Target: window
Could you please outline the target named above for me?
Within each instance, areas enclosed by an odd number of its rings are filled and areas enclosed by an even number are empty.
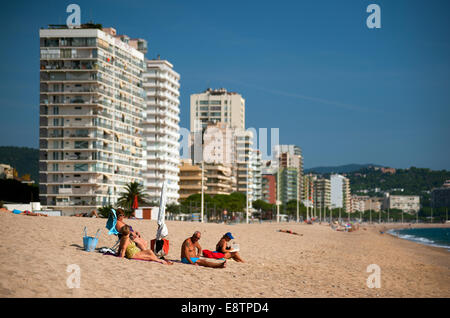
[[[75,146],[75,149],[87,149],[88,147],[88,141],[76,141],[74,142]]]
[[[88,171],[88,164],[75,164],[74,167],[74,171]]]
[[[208,105],[209,103],[209,101],[200,101],[200,105]]]

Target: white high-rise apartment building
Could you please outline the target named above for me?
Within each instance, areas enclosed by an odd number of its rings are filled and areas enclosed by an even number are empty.
[[[259,150],[253,150],[252,153],[251,160],[252,164],[252,168],[253,192],[254,190],[253,196],[253,200],[262,200],[262,158],[261,151]]]
[[[252,149],[253,141],[253,133],[250,131],[239,130],[235,132],[235,141],[236,160],[234,164],[235,169],[236,183],[237,181],[236,191],[244,193],[248,193],[249,198],[249,202],[254,201],[253,170],[254,158],[253,152],[256,151]]]
[[[213,123],[222,122],[233,128],[245,129],[245,99],[239,94],[235,92],[229,92],[225,89],[212,89],[208,88],[205,92],[198,94],[192,94],[190,97],[190,129],[191,133],[197,131],[202,131],[207,127],[208,123]]]
[[[141,119],[145,105],[142,84],[142,74],[145,68],[144,59],[147,43],[143,40],[134,40],[122,35],[118,36],[113,28],[99,29],[92,25],[83,25],[78,28],[69,29],[61,27],[40,30],[40,156],[39,160],[40,184],[40,199],[42,205],[59,210],[65,215],[91,210],[107,204],[115,204],[126,184],[134,181],[142,183],[140,162],[143,156]]]
[[[167,203],[176,203],[179,198],[179,167],[180,163],[179,152],[179,128],[180,114],[179,101],[180,75],[173,70],[173,65],[167,61],[158,59],[154,60],[146,60],[146,70],[144,74],[144,87],[146,94],[146,115],[143,121],[145,148],[145,155],[146,165],[143,172],[145,190],[149,196],[149,200],[159,202],[162,185],[163,180],[167,180]]]
[[[352,212],[350,186],[349,179],[341,175],[335,174],[330,176],[331,204],[331,208],[343,208],[345,212]]]

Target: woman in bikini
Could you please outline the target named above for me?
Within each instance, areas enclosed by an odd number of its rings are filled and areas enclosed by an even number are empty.
[[[168,265],[172,265],[173,263],[169,261],[158,259],[154,253],[150,250],[142,250],[137,246],[136,246],[135,242],[130,239],[130,233],[131,233],[129,225],[124,225],[121,229],[121,234],[122,236],[120,242],[118,255],[122,258],[125,257],[131,259],[138,259],[158,262],[159,263]]]

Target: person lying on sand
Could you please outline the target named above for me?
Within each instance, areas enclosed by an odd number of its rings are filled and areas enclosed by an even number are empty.
[[[131,259],[139,259],[153,261],[163,264],[172,265],[173,263],[169,261],[164,260],[160,260],[150,249],[142,250],[138,247],[136,245],[130,238],[130,233],[131,233],[129,225],[124,225],[121,229],[121,237],[118,254],[121,258],[125,257]]]
[[[148,245],[148,241],[144,240],[141,236],[139,232],[133,230],[133,229],[130,225],[130,239],[142,250],[146,250]],[[119,208],[118,210],[117,208],[117,216],[116,229],[120,234],[122,227],[126,225],[124,222],[125,214],[123,210]]]
[[[85,213],[74,214],[73,216],[80,217],[94,217],[99,218],[99,216],[95,210],[94,210],[89,213],[85,212]]]
[[[280,232],[292,234],[301,236],[304,234],[301,234],[294,232],[291,230],[277,230]]]
[[[200,266],[216,268],[222,268],[226,267],[226,261],[219,263],[212,262],[199,258],[202,253],[202,249],[199,243],[201,237],[201,233],[197,230],[191,237],[186,239],[183,243],[181,249],[181,261],[186,264],[191,264],[196,266]]]
[[[0,211],[1,212],[11,213],[19,215],[36,216],[42,216],[46,217],[49,215],[38,213],[34,213],[27,210],[23,211],[22,211],[15,209],[12,211],[9,210],[5,208],[1,208]]]
[[[230,252],[231,248],[227,246],[227,243],[231,241],[231,239],[235,239],[234,238],[230,232],[227,232],[219,241],[216,246],[216,251],[224,254],[224,258],[226,259],[230,259],[231,258],[238,262],[240,262],[244,263],[244,261],[240,256],[238,252]]]

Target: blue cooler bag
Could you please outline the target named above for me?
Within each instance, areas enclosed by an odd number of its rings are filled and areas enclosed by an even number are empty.
[[[96,237],[93,237],[87,236],[86,229],[86,227],[84,227],[83,245],[84,249],[84,250],[89,252],[95,250],[96,246],[98,242],[98,235],[100,230],[99,228],[95,236]]]

